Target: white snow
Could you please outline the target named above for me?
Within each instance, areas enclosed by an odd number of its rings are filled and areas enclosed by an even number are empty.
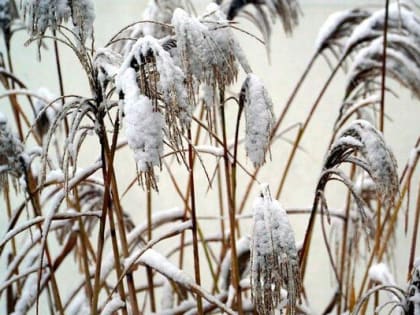
[[[192,278],[183,271],[177,267],[164,256],[158,252],[152,249],[147,249],[139,259],[140,262],[154,269],[163,275],[176,282],[186,287],[190,287],[194,282]]]
[[[123,122],[125,126],[125,132],[129,147],[133,150],[135,160],[136,160],[140,171],[147,171],[154,166],[160,165],[160,157],[163,151],[163,131],[164,123],[163,116],[160,112],[155,110],[151,100],[147,96],[141,95],[136,82],[136,74],[133,68],[127,68],[123,73],[118,75],[118,81],[125,96],[124,101],[124,117]]]
[[[315,50],[317,53],[321,52],[331,39],[334,39],[334,34],[339,33],[339,31],[343,29],[343,24],[345,24],[346,20],[351,19],[357,16],[360,10],[347,10],[335,12],[328,16],[328,17],[323,24],[319,30],[317,37],[315,41]]]
[[[374,264],[370,267],[369,272],[369,277],[372,281],[385,285],[394,285],[396,284],[394,278],[389,270],[388,266],[385,263],[381,262],[383,263]]]
[[[413,168],[418,156],[419,156],[420,152],[420,147],[415,147],[417,148],[413,148],[410,150],[409,157],[407,164],[407,165],[409,168]]]
[[[100,314],[103,315],[111,315],[118,310],[124,307],[125,305],[125,303],[121,300],[119,296],[116,296],[111,299],[111,300],[107,302],[104,308]]]
[[[274,121],[273,104],[271,99],[261,80],[255,74],[248,74],[248,75],[242,87],[241,95],[243,93],[245,97],[245,103],[246,133],[245,146],[248,157],[256,167],[262,165],[265,161],[266,152],[268,149],[271,131]]]

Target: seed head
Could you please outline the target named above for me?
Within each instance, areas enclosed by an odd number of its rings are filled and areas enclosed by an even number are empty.
[[[285,210],[281,207],[277,201],[272,199],[269,191],[268,186],[262,186],[261,196],[256,199],[253,206],[254,216],[254,222],[251,251],[251,280],[252,296],[253,302],[257,310],[260,315],[271,315],[282,300],[281,291],[282,287],[287,290],[287,307],[290,311],[290,314],[295,314],[295,310],[296,302],[299,298],[301,283],[299,272],[299,268],[298,255],[295,243],[294,233],[288,220]]]

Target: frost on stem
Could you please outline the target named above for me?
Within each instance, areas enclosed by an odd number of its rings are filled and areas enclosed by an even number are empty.
[[[333,146],[330,152],[324,167],[329,168],[346,160],[349,155],[355,151],[360,152],[364,160],[351,159],[358,165],[363,167],[373,179],[377,187],[377,191],[386,205],[392,204],[399,190],[399,184],[396,160],[391,150],[387,145],[381,133],[377,130],[368,122],[364,120],[356,120],[344,129],[339,138]]]
[[[294,234],[285,211],[276,200],[273,200],[270,194],[268,186],[263,185],[260,196],[255,200],[253,207],[254,219],[251,252],[251,280],[252,296],[253,302],[257,310],[260,315],[274,314],[275,309],[281,301],[281,291],[282,285],[287,291],[287,306],[291,314],[295,314],[296,303],[299,298],[301,287],[301,282],[299,271],[298,253],[296,248]]]
[[[32,36],[42,36],[49,27],[52,31],[56,31],[61,24],[71,18],[74,28],[75,33],[82,44],[84,44],[87,39],[93,35],[93,23],[95,18],[94,7],[92,0],[75,0],[71,1],[63,0],[23,0],[22,4],[23,14]]]
[[[118,74],[118,80],[119,89],[124,96],[122,101],[124,117],[123,122],[125,126],[125,131],[129,147],[133,150],[135,159],[140,172],[146,175],[146,180],[151,180],[151,184],[155,182],[153,167],[160,165],[160,157],[163,151],[163,133],[162,131],[164,122],[162,115],[153,104],[151,99],[144,95],[140,95],[140,90],[137,84],[136,73],[133,68],[128,67]]]
[[[12,133],[9,127],[6,117],[0,112],[0,191],[4,189],[8,183],[8,175],[10,175],[15,179],[13,183],[16,189],[17,185],[16,184],[16,179],[23,175],[24,170],[22,166],[23,160],[24,149],[23,145],[17,137],[17,136]]]
[[[274,122],[273,105],[272,100],[262,82],[255,74],[249,74],[242,85],[240,97],[240,106],[244,106],[246,123],[246,140],[245,144],[247,155],[253,163],[255,167],[261,166],[265,161],[265,157],[269,146],[272,127]]]

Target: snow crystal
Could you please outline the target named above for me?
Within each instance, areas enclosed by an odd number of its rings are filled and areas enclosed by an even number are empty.
[[[0,112],[0,125],[5,125],[7,122],[7,118],[4,114]]]
[[[163,275],[176,282],[186,287],[190,287],[194,282],[191,277],[186,274],[172,263],[164,256],[158,252],[152,249],[147,249],[139,259],[140,262],[154,269]]]
[[[221,147],[217,147],[209,145],[196,145],[194,148],[196,151],[206,153],[211,154],[217,157],[220,157],[224,155],[224,149]]]
[[[61,169],[57,169],[55,170],[51,170],[46,176],[46,181],[49,182],[63,182],[64,180],[64,174],[62,170]]]
[[[339,146],[348,146],[361,148],[363,146],[362,142],[355,138],[351,136],[342,136],[335,142],[334,147]]]
[[[89,302],[87,299],[86,293],[84,290],[80,290],[76,297],[72,298],[66,310],[66,314],[71,315],[77,315],[88,314],[90,311],[90,307]]]
[[[38,273],[33,273],[28,276],[24,284],[20,295],[16,303],[14,312],[10,315],[22,315],[26,314],[33,305],[37,297],[38,277]],[[42,278],[40,282],[41,287],[43,286],[48,278],[48,274],[43,274]]]
[[[169,310],[173,308],[174,304],[174,290],[170,281],[166,278],[165,277],[164,283],[162,288],[161,307],[162,310]]]
[[[418,156],[419,156],[420,152],[420,147],[415,147],[417,148],[412,148],[410,151],[409,158],[407,163],[408,167],[413,168]]]
[[[177,207],[169,209],[155,212],[152,217],[152,228],[160,225],[164,223],[171,222],[178,220],[183,219],[184,215],[184,210],[180,208]],[[131,244],[137,240],[148,228],[147,222],[143,224],[139,225],[129,232],[127,239],[129,244]]]
[[[245,146],[247,154],[250,159],[256,167],[262,165],[265,161],[265,156],[269,145],[272,126],[274,122],[273,104],[271,99],[261,80],[255,74],[248,74],[248,75],[242,86],[241,95],[244,99],[246,124],[246,139]]]
[[[111,315],[115,313],[118,310],[124,307],[125,305],[125,303],[121,300],[119,296],[115,296],[108,302],[106,304],[104,308],[101,313],[101,315]]]
[[[386,264],[384,263],[379,263],[371,266],[369,270],[369,277],[371,280],[384,285],[395,285],[395,281]]]

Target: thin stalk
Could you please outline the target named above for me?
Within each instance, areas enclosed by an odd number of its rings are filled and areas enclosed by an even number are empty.
[[[339,61],[336,66],[331,73],[324,85],[315,101],[310,110],[309,114],[308,114],[304,123],[300,129],[299,128],[298,134],[291,152],[289,155],[285,169],[282,174],[283,174],[282,178],[278,187],[275,197],[277,199],[279,199],[285,183],[286,179],[291,167],[292,162],[296,153],[303,135],[307,128],[312,118],[314,113],[318,106],[322,98],[333,79],[340,68],[346,56],[343,56]]]
[[[115,212],[117,219],[119,235],[120,235],[122,251],[125,258],[129,257],[130,253],[129,252],[128,244],[125,226],[124,221],[123,211],[120,202],[120,198],[114,169],[113,164],[114,156],[116,151],[119,129],[120,126],[119,121],[119,114],[117,111],[114,127],[113,139],[112,140],[111,148],[109,151],[109,145],[106,137],[105,140],[105,151],[107,155],[108,160],[111,161],[109,167],[111,174],[111,190],[113,198],[112,200],[115,207]],[[132,311],[134,315],[141,314],[138,305],[135,286],[133,278],[132,271],[126,272],[126,277],[128,292],[130,299]]]
[[[148,231],[147,229],[148,235],[148,241],[152,241],[152,193],[150,185],[147,185],[146,197],[147,201],[146,203],[147,207],[147,219]],[[156,305],[154,289],[153,280],[153,270],[148,265],[146,268],[147,277],[147,281],[149,285],[149,289],[150,301],[151,310],[154,314],[156,311]]]
[[[91,306],[91,315],[98,315],[98,302],[101,285],[101,272],[103,252],[105,241],[105,231],[106,219],[108,210],[108,206],[110,198],[110,187],[111,177],[109,173],[106,157],[105,150],[105,143],[104,139],[106,135],[104,131],[105,128],[102,120],[101,127],[102,125],[102,135],[98,134],[101,147],[102,170],[102,174],[104,181],[104,194],[102,208],[102,215],[100,219],[100,223],[99,228],[97,242],[97,252],[94,282],[93,294]]]
[[[47,241],[45,241],[45,253],[47,260],[48,266],[51,271],[49,276],[51,281],[52,290],[55,304],[57,312],[61,315],[64,315],[64,311],[63,306],[61,301],[61,297],[57,283],[55,275],[55,271],[53,267],[53,263]],[[39,199],[39,195],[36,186],[37,186],[30,169],[25,169],[25,176],[29,198],[33,208],[34,214],[37,216],[42,216],[41,208]],[[41,253],[41,262],[40,267],[38,271],[37,291],[36,306],[36,314],[39,315],[39,306],[40,288],[42,277],[42,265],[43,253]],[[45,231],[42,231],[42,226],[38,223],[38,227],[41,233],[45,233]]]
[[[180,241],[181,245],[180,247],[181,249],[179,255],[179,268],[181,268],[181,270],[183,266],[184,254],[184,248],[183,244],[185,243],[185,232],[182,232]],[[186,219],[186,212],[188,208],[188,201],[187,203],[190,193],[190,185],[191,187],[190,181],[187,185],[187,187],[184,198],[181,194],[180,196],[184,202],[185,208],[185,218],[183,219]],[[201,132],[201,125],[199,125],[196,131],[194,142],[195,146],[198,143]],[[202,107],[198,118],[200,121],[203,117],[204,113],[204,107]],[[174,178],[171,173],[171,178],[174,183],[176,183],[175,178]],[[192,159],[195,160],[195,154]],[[177,183],[176,186],[178,186]]]
[[[110,227],[110,236],[112,245],[112,249],[114,257],[115,270],[117,278],[118,279],[120,279],[122,274],[122,268],[120,260],[120,256],[119,251],[118,244],[116,236],[116,231],[115,224],[112,212],[112,207],[111,200],[109,200],[107,215],[108,214],[109,223]],[[121,281],[117,283],[118,288],[118,292],[122,301],[126,301],[126,296],[124,286],[122,281]],[[122,311],[123,315],[127,315],[128,314],[126,304],[122,309]]]
[[[235,130],[234,149],[233,160],[231,168],[232,188],[232,209],[236,209],[236,204],[237,182],[237,157],[238,149],[239,135],[239,131],[241,115],[243,111],[243,104],[239,104],[239,107],[237,115],[236,126]],[[237,232],[239,235],[239,225],[237,225]]]
[[[226,188],[227,192],[228,202],[230,233],[231,258],[232,280],[232,284],[236,292],[237,302],[237,308],[239,315],[243,315],[241,288],[239,283],[240,281],[239,269],[236,246],[236,219],[232,193],[232,187],[230,182],[229,171],[229,163],[227,143],[226,126],[224,107],[224,92],[222,89],[220,92],[220,111],[221,125],[223,137],[224,160],[224,164],[226,181]]]
[[[351,219],[350,217],[351,199],[351,193],[349,190],[347,193],[345,215],[346,219],[344,222],[344,224],[341,247],[340,276],[339,288],[339,292],[340,296],[338,300],[337,310],[337,314],[340,315],[341,313],[342,300],[342,296],[344,295],[345,299],[345,305],[344,309],[347,309],[347,293],[343,294],[343,289],[344,277],[346,273],[347,256],[347,249],[349,224]],[[353,178],[355,173],[355,166],[356,165],[352,164],[350,178]],[[351,272],[347,269],[347,273]]]
[[[384,132],[384,128],[385,106],[385,101],[386,79],[386,68],[387,52],[386,54],[387,46],[388,25],[389,7],[389,0],[386,0],[385,3],[384,29],[383,34],[383,45],[382,58],[381,81],[381,91],[380,114],[380,119],[379,128],[382,133]]]
[[[420,218],[420,182],[419,185],[417,199],[416,212],[414,218],[414,224],[412,238],[411,245],[409,262],[408,267],[408,275],[407,279],[409,278],[413,267],[416,251],[417,240],[418,234],[418,230]]]
[[[196,212],[195,193],[194,170],[194,163],[192,143],[191,128],[188,128],[188,152],[189,174],[190,193],[191,207],[192,228],[193,246],[194,266],[195,280],[198,286],[201,286],[200,265],[198,247],[197,219]],[[197,307],[199,315],[203,315],[203,304],[201,295],[197,295]]]
[[[9,96],[9,98],[11,103],[14,116],[16,122],[20,140],[23,141],[24,139],[24,134],[23,132],[21,119],[19,113],[19,104],[18,104],[16,95],[13,94]],[[12,59],[11,57],[10,40],[11,39],[6,36],[4,36],[6,48],[6,52],[9,70],[9,72],[13,74],[14,73]],[[10,82],[6,81],[7,86],[5,87],[8,89],[11,87],[13,90],[15,85],[14,80],[11,80],[11,84],[9,87],[9,83]]]
[[[82,218],[79,218],[78,221],[80,229],[80,231],[79,235],[81,251],[82,251],[81,258],[83,266],[83,269],[85,277],[86,291],[88,300],[92,300],[91,299],[93,295],[93,289],[91,281],[91,279],[89,271],[89,265],[87,247],[87,241],[88,237],[86,231]]]
[[[53,30],[53,35],[54,37],[53,41],[55,58],[57,71],[59,86],[60,92],[60,96],[64,96],[64,88],[62,72],[61,67],[60,56],[58,46],[58,42],[56,38],[56,32],[57,31]],[[64,125],[66,137],[69,133],[69,127],[67,117],[66,115],[64,118]],[[62,105],[64,105],[64,99],[61,99]]]

